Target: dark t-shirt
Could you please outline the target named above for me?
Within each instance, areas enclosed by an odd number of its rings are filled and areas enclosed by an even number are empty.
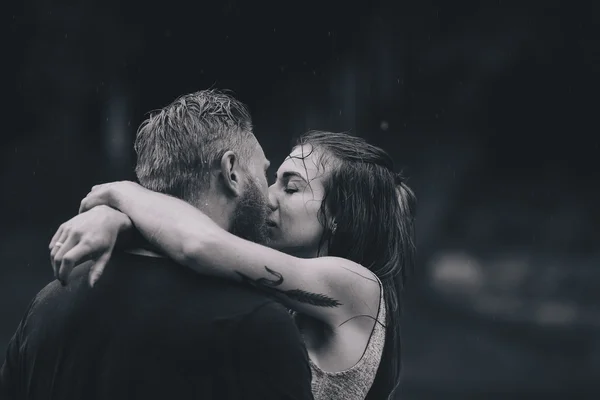
[[[19,399],[112,399],[264,399],[312,399],[310,388],[311,375],[307,353],[295,324],[284,307],[261,293],[239,284],[201,276],[165,259],[117,253],[107,266],[101,279],[91,289],[87,282],[87,265],[76,268],[68,286],[64,287],[56,281],[49,284],[34,298],[8,347],[7,357],[0,373],[0,387],[5,395]]]

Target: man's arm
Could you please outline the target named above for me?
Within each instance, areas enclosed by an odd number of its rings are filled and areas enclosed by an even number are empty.
[[[277,302],[270,302],[258,308],[241,323],[237,332],[236,352],[239,363],[238,370],[246,399],[281,400],[313,400],[311,389],[311,372],[308,360],[308,355],[300,334],[294,322],[287,309]]]

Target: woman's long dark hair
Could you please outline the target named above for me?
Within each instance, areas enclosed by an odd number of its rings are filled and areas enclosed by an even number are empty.
[[[415,196],[400,174],[395,172],[393,160],[384,150],[369,144],[364,139],[341,133],[310,131],[298,139],[297,145],[308,145],[321,152],[321,164],[329,167],[324,183],[326,193],[319,212],[320,222],[326,227],[321,242],[321,248],[327,249],[327,255],[344,258],[355,262],[371,270],[382,281],[385,304],[387,309],[385,347],[375,380],[366,398],[372,400],[388,399],[394,394],[399,384],[401,365],[401,335],[400,328],[401,294],[408,275],[414,268],[416,249],[414,224],[416,204]],[[330,229],[330,221],[335,221],[336,229]]]

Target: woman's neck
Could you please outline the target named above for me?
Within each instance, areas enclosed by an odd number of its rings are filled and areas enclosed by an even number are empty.
[[[318,250],[317,248],[307,249],[309,248],[287,248],[283,249],[276,249],[292,256],[305,259],[309,259],[314,258],[327,256],[327,249]]]

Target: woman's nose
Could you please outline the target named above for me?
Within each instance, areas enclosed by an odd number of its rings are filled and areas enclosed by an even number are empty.
[[[272,210],[270,211],[275,211],[278,207],[278,202],[276,196],[274,192],[274,186],[276,185],[271,185],[269,188],[269,197],[268,195],[269,203],[269,208]]]

